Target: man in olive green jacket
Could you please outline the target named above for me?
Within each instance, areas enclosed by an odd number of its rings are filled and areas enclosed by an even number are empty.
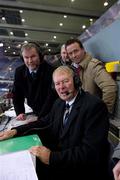
[[[86,91],[90,92],[90,93],[98,96],[103,99],[103,100],[106,104],[111,115],[113,113],[114,107],[115,102],[117,93],[117,87],[116,83],[111,76],[106,70],[103,62],[98,60],[94,58],[88,53],[85,50],[81,42],[77,39],[71,39],[66,42],[66,49],[69,57],[72,62],[72,65],[77,71],[77,73],[79,73],[82,84],[82,88]],[[77,69],[78,69],[80,70],[78,71]]]

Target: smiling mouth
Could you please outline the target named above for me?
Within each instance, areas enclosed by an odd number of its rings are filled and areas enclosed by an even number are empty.
[[[66,92],[62,92],[60,93],[62,96],[66,96]]]

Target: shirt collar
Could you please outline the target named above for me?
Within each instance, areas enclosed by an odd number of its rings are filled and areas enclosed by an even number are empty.
[[[69,104],[69,106],[73,105],[73,103],[75,102],[75,99],[76,99],[77,95],[72,100],[69,101],[66,101],[66,104]],[[77,93],[78,94],[78,93]]]
[[[37,73],[37,70],[30,70],[29,68],[30,75],[32,72]]]
[[[76,68],[80,67],[79,66],[79,64],[73,62],[72,65]]]

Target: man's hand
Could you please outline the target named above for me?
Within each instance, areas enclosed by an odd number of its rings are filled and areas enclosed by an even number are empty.
[[[120,180],[120,161],[118,161],[118,162],[113,169],[113,172],[115,180]]]
[[[30,150],[31,153],[39,158],[41,161],[42,162],[45,164],[49,165],[49,161],[50,153],[51,152],[50,149],[49,149],[44,146],[33,146]]]
[[[11,138],[15,135],[17,134],[17,130],[15,129],[11,130],[5,131],[4,132],[0,132],[0,140],[3,140]]]
[[[19,114],[16,118],[16,120],[24,121],[26,118],[25,114],[23,113]]]

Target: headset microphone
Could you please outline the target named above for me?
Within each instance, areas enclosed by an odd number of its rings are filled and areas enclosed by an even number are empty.
[[[67,95],[71,94],[67,91],[67,92],[64,93]]]

